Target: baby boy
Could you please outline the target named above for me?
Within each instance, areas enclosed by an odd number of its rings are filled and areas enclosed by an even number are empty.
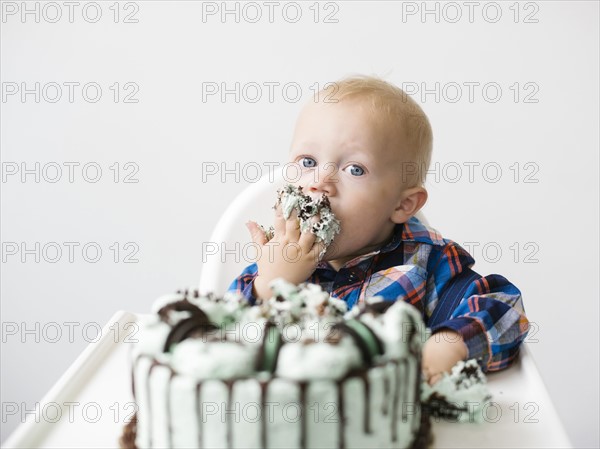
[[[229,290],[241,292],[252,301],[271,296],[269,282],[279,277],[293,283],[310,282],[319,284],[334,297],[344,300],[351,307],[369,297],[378,295],[389,301],[403,300],[418,308],[432,333],[423,348],[423,372],[431,385],[460,360],[476,358],[484,372],[502,369],[510,364],[527,332],[528,322],[525,316],[520,291],[505,278],[499,275],[481,276],[469,269],[475,261],[462,247],[423,224],[415,216],[427,200],[427,190],[423,187],[432,152],[432,131],[427,117],[418,104],[397,87],[374,77],[353,77],[333,83],[319,93],[318,99],[306,105],[298,118],[288,159],[297,165],[301,175],[295,184],[313,198],[328,197],[333,212],[341,224],[341,231],[319,260],[323,244],[311,232],[301,232],[295,211],[286,221],[279,206],[275,213],[273,238],[269,240],[259,225],[253,222],[247,224],[253,240],[257,245],[272,245],[230,285]]]

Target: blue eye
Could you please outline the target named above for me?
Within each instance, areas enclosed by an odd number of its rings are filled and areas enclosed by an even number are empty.
[[[350,168],[350,173],[354,176],[361,176],[365,173],[363,168],[357,165],[353,165],[355,164],[352,165],[347,168]]]
[[[304,157],[300,159],[300,163],[303,167],[310,168],[314,168],[316,165],[316,161],[313,159],[309,157]]]

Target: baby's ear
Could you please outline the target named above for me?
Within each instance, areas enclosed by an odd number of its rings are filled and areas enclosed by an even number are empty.
[[[402,193],[396,208],[394,210],[391,218],[394,223],[404,223],[417,213],[424,205],[428,198],[428,194],[425,188],[421,187],[414,187],[406,190]]]

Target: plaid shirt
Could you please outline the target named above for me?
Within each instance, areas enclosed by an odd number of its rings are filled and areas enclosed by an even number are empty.
[[[381,249],[352,259],[337,272],[326,262],[321,262],[307,281],[318,284],[333,296],[345,301],[349,307],[363,303],[366,298],[378,295],[389,301],[401,299],[411,304],[420,311],[426,324],[436,309],[441,292],[452,284],[458,274],[474,265],[475,261],[469,253],[455,242],[444,238],[434,229],[428,228],[415,217],[405,223],[396,225],[392,240]],[[470,284],[462,298],[456,298],[458,303],[448,318],[431,327],[432,334],[444,328],[453,330],[461,334],[468,349],[468,358],[476,358],[483,371],[497,371],[508,366],[518,353],[519,346],[528,332],[528,321],[525,314],[520,291],[504,277],[494,274],[483,277],[478,275]],[[241,293],[253,303],[256,299],[252,293],[253,281],[257,274],[257,266],[255,262],[246,268],[239,277],[233,281],[228,290]]]

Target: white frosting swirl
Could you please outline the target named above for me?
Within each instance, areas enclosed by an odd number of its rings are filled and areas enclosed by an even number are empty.
[[[286,344],[281,348],[277,364],[276,374],[282,377],[295,380],[334,379],[339,379],[348,373],[351,369],[361,367],[362,363],[361,353],[349,337],[343,337],[337,345],[335,345],[320,342],[311,344],[295,343]]]
[[[251,376],[254,371],[255,351],[248,347],[240,344],[226,341],[220,342],[204,342],[200,339],[187,339],[174,346],[171,361],[171,367],[177,372],[199,380],[206,379],[228,379]]]

